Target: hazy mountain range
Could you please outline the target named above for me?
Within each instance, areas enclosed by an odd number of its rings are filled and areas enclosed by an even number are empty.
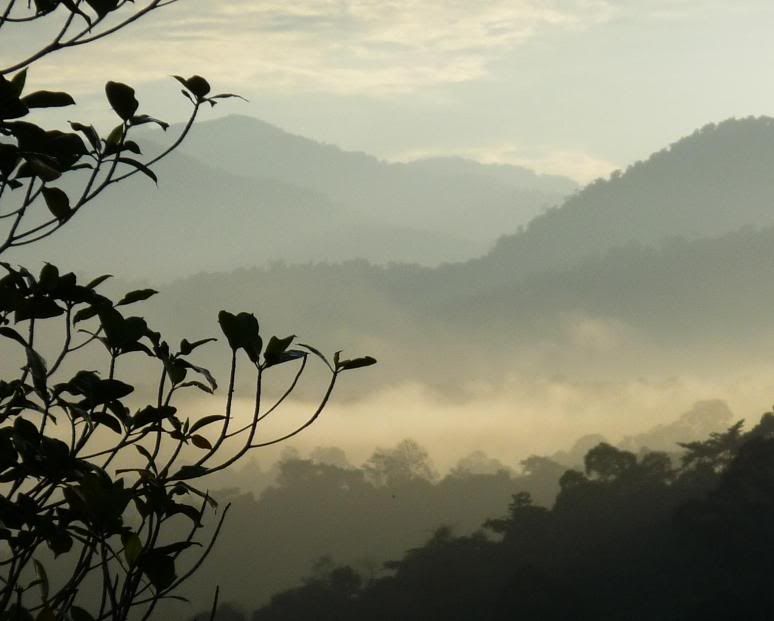
[[[418,379],[454,385],[460,380],[448,370],[490,378],[506,370],[549,369],[553,372],[636,369],[669,373],[669,359],[701,366],[697,351],[726,355],[742,352],[764,359],[768,350],[766,336],[774,334],[770,313],[774,296],[774,174],[774,120],[749,118],[710,125],[606,181],[599,181],[567,199],[563,205],[539,216],[521,231],[501,239],[486,256],[433,269],[409,265],[379,266],[363,261],[310,265],[281,265],[194,277],[171,284],[153,304],[158,321],[176,317],[172,330],[199,335],[220,308],[255,310],[271,331],[300,333],[332,347],[367,351],[383,360],[376,382]]]
[[[365,154],[346,151],[291,134],[253,118],[233,116],[197,124],[182,148],[158,165],[159,187],[139,176],[117,186],[78,218],[77,226],[66,227],[57,236],[35,247],[35,257],[19,252],[19,260],[43,259],[68,265],[70,269],[89,270],[94,266],[132,278],[175,278],[206,271],[218,271],[263,265],[272,262],[340,261],[359,257],[378,263],[397,261],[430,265],[465,260],[485,253],[499,236],[515,231],[543,210],[557,204],[577,186],[566,178],[538,175],[525,169],[502,165],[485,165],[457,158],[426,160],[406,164],[385,162]],[[180,129],[172,127],[167,134],[140,132],[138,140],[147,156],[161,151],[155,141],[171,141]],[[117,236],[127,242],[116,244]]]

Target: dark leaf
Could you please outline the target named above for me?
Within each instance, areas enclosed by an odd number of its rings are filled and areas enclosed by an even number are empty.
[[[12,90],[13,96],[20,97],[26,83],[27,69],[25,68],[18,72],[11,78],[10,83]]]
[[[63,107],[76,104],[71,96],[64,92],[42,91],[37,91],[21,98],[21,102],[31,109],[38,108]]]
[[[257,363],[262,349],[262,340],[259,334],[259,325],[257,320],[254,315],[246,313],[241,313],[234,315],[226,311],[220,311],[218,318],[221,328],[228,341],[230,347],[234,350],[243,349],[246,353],[248,357],[253,363]]]
[[[8,144],[0,144],[0,176],[5,177],[10,175],[16,167],[20,159],[19,149],[16,145]]]
[[[134,89],[125,84],[117,82],[109,81],[104,88],[109,102],[112,108],[123,121],[128,121],[131,117],[135,116],[139,104],[136,98]],[[93,7],[97,0],[88,0]],[[104,4],[103,1],[98,4]]]
[[[129,165],[133,167],[147,176],[151,179],[156,183],[158,183],[158,179],[155,173],[149,168],[144,164],[138,161],[131,158],[119,157],[118,160],[120,162]]]
[[[143,153],[142,152],[139,146],[136,142],[131,140],[126,140],[123,145],[123,149],[139,155]]]
[[[317,349],[310,345],[301,343],[298,345],[308,350],[322,360],[326,365],[332,372],[334,370],[332,366],[326,357]]]
[[[156,469],[154,460],[151,454],[144,446],[138,444],[134,444],[136,450],[146,459],[148,467],[155,471]]]
[[[195,422],[191,425],[190,432],[193,433],[202,428],[212,423],[220,421],[225,420],[226,417],[222,415],[210,415],[202,418]]]
[[[205,392],[209,394],[213,394],[214,392],[212,388],[201,382],[192,380],[185,382],[179,384],[178,388],[194,387]]]
[[[376,359],[370,356],[366,356],[349,360],[339,361],[337,364],[337,370],[350,370],[370,366],[376,364]]]
[[[33,559],[33,564],[40,583],[41,594],[44,602],[48,600],[49,592],[49,581],[47,573],[44,566],[37,559]],[[56,618],[52,616],[52,620]]]
[[[216,341],[218,339],[212,338],[208,338],[190,342],[186,339],[182,339],[180,346],[180,353],[185,356],[186,356],[193,352],[197,348],[207,343]]]
[[[212,445],[209,440],[204,437],[200,435],[192,435],[191,438],[191,443],[198,448],[208,450],[212,450]]]
[[[71,122],[69,123],[73,130],[78,131],[84,134],[94,150],[99,151],[100,147],[100,143],[99,136],[95,128],[91,125],[87,125],[75,122]]]
[[[105,274],[107,275],[102,275],[94,279],[87,284],[86,288],[90,289],[94,289],[108,279],[113,277],[109,274]]]
[[[94,617],[84,609],[77,606],[71,606],[69,612],[72,621],[95,621]]]
[[[186,368],[188,368],[203,376],[210,386],[211,390],[213,391],[217,389],[217,383],[214,377],[208,369],[194,365],[182,359],[177,359],[177,362],[184,366]]]
[[[34,350],[30,347],[26,347],[27,365],[32,377],[35,389],[43,399],[47,392],[46,388],[47,376],[46,364],[42,357]]]
[[[183,361],[178,359],[170,359],[164,361],[164,366],[168,376],[173,385],[179,384],[185,380],[187,373],[187,368]]]
[[[49,210],[59,221],[63,222],[70,218],[71,212],[71,208],[69,198],[65,192],[58,188],[52,187],[43,187],[42,192],[43,196]]]
[[[180,470],[173,476],[169,479],[186,479],[197,478],[201,477],[207,473],[208,469],[203,466],[187,465],[180,468]]]
[[[53,181],[61,176],[61,172],[38,157],[28,157],[24,163],[20,167],[17,173],[17,178],[38,177],[44,181],[48,182]]]
[[[200,101],[210,92],[211,88],[207,80],[200,76],[196,75],[186,79],[176,75],[177,76],[172,76],[177,80]]]
[[[98,307],[91,307],[83,309],[76,312],[73,318],[73,322],[74,324],[91,318],[97,315],[99,310]]]
[[[124,546],[124,553],[126,561],[130,566],[134,566],[141,554],[143,549],[143,545],[139,537],[136,533],[130,533],[122,538]]]
[[[151,423],[160,422],[175,415],[177,408],[170,406],[163,406],[159,407],[151,406],[147,406],[135,414],[132,420],[132,427],[136,429]]]
[[[50,550],[54,553],[55,557],[68,552],[72,549],[73,541],[69,534],[64,531],[59,531],[50,537],[47,543]]]
[[[158,291],[151,289],[141,289],[132,291],[124,295],[119,302],[114,305],[119,306],[131,304],[137,302],[146,300],[154,295],[158,293]]]
[[[0,328],[0,335],[13,340],[17,342],[26,348],[27,344],[21,335],[15,330],[9,327],[5,326]]]
[[[121,425],[117,419],[110,415],[106,413],[99,412],[92,415],[92,420],[98,424],[104,425],[113,431],[118,434],[122,434],[122,429]]]
[[[139,115],[133,116],[130,120],[130,124],[133,126],[141,125],[151,123],[159,125],[165,132],[169,127],[169,123],[160,120],[149,116],[150,115]]]

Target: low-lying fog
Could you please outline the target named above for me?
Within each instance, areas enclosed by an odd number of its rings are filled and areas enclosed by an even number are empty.
[[[390,447],[407,438],[412,438],[429,451],[437,470],[444,472],[469,453],[480,449],[511,467],[530,455],[550,455],[570,448],[579,437],[599,433],[614,445],[657,426],[672,423],[698,401],[718,399],[726,402],[733,414],[732,422],[744,418],[754,423],[769,406],[774,392],[774,365],[732,373],[724,377],[694,376],[657,380],[639,379],[617,382],[577,382],[570,379],[549,379],[528,382],[511,377],[504,388],[494,389],[482,382],[469,387],[470,399],[452,401],[419,384],[406,384],[383,388],[363,398],[354,400],[334,399],[317,422],[288,443],[304,456],[317,446],[338,446],[345,451],[351,463],[360,464],[378,447]],[[289,429],[314,410],[314,404],[290,401],[263,426],[263,440]],[[186,401],[182,413],[192,417],[213,413],[214,402],[210,398]],[[255,451],[259,463],[270,464],[287,448],[287,443]],[[252,400],[238,397],[235,401],[235,414],[246,419],[252,411]],[[699,429],[695,438],[674,438],[674,441],[699,439],[714,429]],[[650,446],[651,449],[678,449],[674,446]],[[342,384],[356,379],[344,377]]]

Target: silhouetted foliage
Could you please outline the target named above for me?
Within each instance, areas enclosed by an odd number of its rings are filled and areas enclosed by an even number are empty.
[[[142,316],[128,314],[126,309],[157,294],[153,289],[132,290],[116,301],[98,291],[108,274],[86,283],[48,263],[38,273],[3,261],[0,279],[0,330],[4,358],[21,368],[19,375],[0,380],[0,619],[126,620],[137,606],[147,619],[161,599],[174,598],[176,589],[199,568],[216,541],[229,507],[224,508],[208,540],[199,540],[204,517],[217,503],[207,494],[202,478],[232,465],[251,450],[285,441],[312,424],[321,414],[341,373],[374,364],[373,357],[343,359],[337,351],[330,359],[310,345],[294,345],[295,336],[264,338],[254,314],[221,311],[217,319],[231,353],[224,413],[191,420],[174,405],[181,394],[192,390],[213,393],[218,385],[209,370],[194,362],[192,353],[215,339],[182,340],[176,348],[150,327]],[[161,153],[140,162],[141,146],[129,137],[134,128],[151,123],[166,129],[168,124],[140,112],[140,105],[131,86],[111,81],[104,86],[107,99],[120,122],[107,136],[100,136],[91,124],[70,122],[71,132],[48,130],[26,118],[36,109],[73,105],[73,97],[63,92],[25,90],[28,66],[52,52],[100,39],[174,0],[155,0],[136,6],[127,0],[50,0],[25,3],[8,0],[0,17],[0,29],[59,17],[59,33],[29,56],[0,71],[0,217],[6,226],[0,238],[0,258],[13,248],[32,244],[57,232],[112,185],[139,173],[157,181],[153,165],[174,150],[187,135],[201,107],[235,95],[213,94],[205,78],[175,76],[193,109],[181,134]],[[311,357],[320,360],[330,374],[318,404],[304,422],[273,438],[258,438],[258,424],[279,410],[304,374]],[[255,396],[252,416],[238,425],[232,407],[238,366],[245,355],[254,375]],[[267,403],[265,387],[279,365],[296,365],[286,385]],[[149,394],[136,391],[126,359],[142,358],[143,379],[157,377]],[[65,178],[81,181],[81,190],[69,194],[57,185]],[[59,334],[60,346],[51,347],[51,334]]]
[[[270,603],[253,614],[254,621],[282,621],[301,618],[339,619],[414,619],[639,620],[770,619],[774,611],[771,584],[774,577],[774,492],[774,414],[767,413],[751,431],[744,433],[740,423],[704,442],[690,443],[681,465],[675,465],[666,453],[646,452],[639,456],[603,443],[591,449],[586,456],[587,474],[570,470],[561,479],[561,489],[553,508],[536,507],[527,493],[516,493],[505,517],[487,520],[484,531],[458,537],[441,528],[422,546],[408,551],[400,560],[385,563],[385,575],[346,580],[347,588],[333,587],[329,578],[315,578],[296,588],[273,597]]]

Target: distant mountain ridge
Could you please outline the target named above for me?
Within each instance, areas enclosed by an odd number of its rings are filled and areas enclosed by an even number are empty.
[[[343,261],[360,257],[376,263],[411,262],[428,265],[465,260],[485,253],[499,236],[518,229],[543,209],[558,203],[573,186],[568,179],[538,176],[523,169],[454,161],[449,169],[448,163],[392,164],[362,153],[349,152],[291,134],[249,117],[227,117],[197,124],[184,146],[158,165],[159,188],[143,177],[113,187],[103,200],[78,215],[78,226],[66,227],[59,234],[37,245],[34,252],[21,250],[14,256],[24,262],[45,260],[86,272],[93,265],[133,278],[178,278],[204,271],[224,271],[276,262]],[[174,139],[175,127],[164,136],[142,131],[137,139],[146,154],[162,150],[153,141]],[[131,242],[115,243],[116,232],[143,245],[142,253]],[[87,239],[89,252],[80,251]]]
[[[568,268],[591,256],[600,256],[614,248],[636,243],[652,246],[670,237],[690,239],[719,236],[746,226],[768,226],[774,222],[774,119],[768,117],[747,117],[708,125],[606,180],[597,180],[569,198],[559,207],[551,209],[535,218],[524,230],[501,238],[489,254],[470,263],[466,279],[473,275],[483,288],[512,282],[529,274]]]
[[[543,210],[560,203],[564,196],[578,188],[575,183],[563,177],[539,175],[527,169],[508,165],[489,165],[459,158],[434,158],[406,163],[390,163],[364,153],[350,151],[295,135],[253,118],[241,116],[229,116],[202,123],[184,144],[181,151],[210,165],[244,177],[270,178],[311,189],[352,212],[385,227],[411,228],[488,244],[501,235],[515,231]],[[403,257],[395,256],[393,260],[406,261]]]
[[[365,350],[383,361],[378,381],[417,380],[458,384],[460,375],[475,374],[490,379],[505,371],[549,364],[550,373],[582,373],[597,367],[610,374],[631,364],[640,369],[667,369],[666,359],[698,358],[697,351],[712,351],[715,360],[742,353],[759,361],[767,357],[774,331],[770,310],[774,302],[774,133],[774,121],[764,118],[729,121],[705,128],[609,180],[596,183],[567,200],[563,206],[535,220],[523,232],[501,239],[494,250],[482,258],[433,268],[410,265],[376,266],[362,260],[333,264],[282,266],[197,277],[174,283],[158,301],[166,310],[158,315],[179,317],[192,308],[188,330],[214,316],[218,303],[253,309],[278,333],[303,327],[307,334],[320,334],[323,345]],[[202,302],[199,291],[207,291],[212,301]]]

